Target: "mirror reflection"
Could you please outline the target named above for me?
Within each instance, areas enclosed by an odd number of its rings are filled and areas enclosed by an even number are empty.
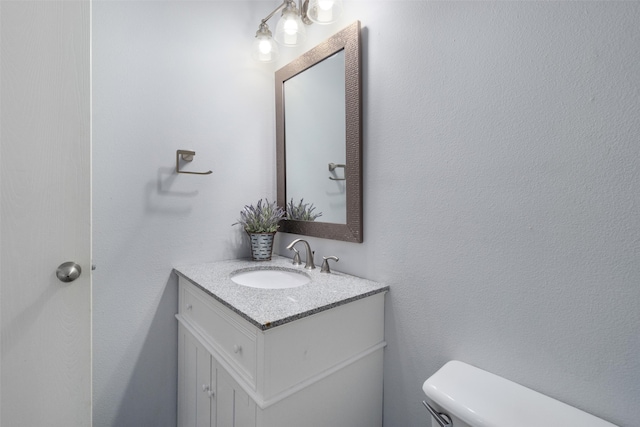
[[[313,204],[317,213],[322,213],[321,221],[331,223],[346,224],[346,180],[344,175],[346,163],[344,49],[310,68],[286,81],[284,85],[284,101],[286,109],[285,131],[287,144],[285,148],[287,181],[286,194],[287,203],[297,203],[301,200]]]

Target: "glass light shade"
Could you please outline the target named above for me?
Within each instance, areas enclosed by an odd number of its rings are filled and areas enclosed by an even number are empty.
[[[303,43],[306,39],[306,29],[298,13],[298,9],[294,7],[292,8],[285,8],[275,30],[275,40],[282,45],[291,46],[296,46]]]
[[[255,37],[252,47],[252,59],[263,62],[271,62],[277,58],[278,52],[278,48],[266,23],[262,22],[260,25]]]
[[[252,59],[263,62],[272,62],[277,58],[278,54],[278,49],[277,45],[271,37],[267,35],[257,35],[253,43],[252,48]]]
[[[342,13],[342,0],[310,0],[307,12],[307,15],[311,21],[320,24],[329,24],[336,21]]]

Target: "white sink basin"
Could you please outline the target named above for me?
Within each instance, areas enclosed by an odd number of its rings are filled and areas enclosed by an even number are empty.
[[[231,275],[231,280],[237,284],[248,287],[266,289],[283,289],[299,287],[308,283],[311,281],[310,277],[303,272],[297,270],[281,268],[276,269],[270,268],[248,268],[234,271]]]

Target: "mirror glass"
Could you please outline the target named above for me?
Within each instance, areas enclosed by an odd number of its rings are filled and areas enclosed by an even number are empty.
[[[284,85],[284,103],[286,107],[285,133],[287,142],[285,149],[287,185],[286,190],[286,202],[304,200],[314,204],[316,214],[323,213],[317,220],[330,223],[346,224],[346,181],[344,177],[344,167],[346,163],[344,49],[286,81]]]
[[[362,242],[361,106],[360,59],[360,23],[356,22],[276,72],[276,93],[278,184],[278,205],[288,209],[291,202],[297,208],[302,203],[314,207],[312,214],[322,214],[313,220],[288,219],[281,222],[279,231],[354,242]]]

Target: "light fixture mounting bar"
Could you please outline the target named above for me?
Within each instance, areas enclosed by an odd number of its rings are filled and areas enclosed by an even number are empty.
[[[261,22],[264,24],[277,12],[283,8],[288,2],[288,0],[284,0],[282,4],[281,4],[262,20]]]
[[[306,15],[307,10],[309,1],[307,0],[299,0],[298,6],[299,12],[300,10],[301,19],[305,24],[309,25],[313,23]],[[260,21],[264,24],[273,17],[273,15],[284,7],[289,3],[294,3],[295,5],[295,0],[284,0],[281,4],[263,19]]]

